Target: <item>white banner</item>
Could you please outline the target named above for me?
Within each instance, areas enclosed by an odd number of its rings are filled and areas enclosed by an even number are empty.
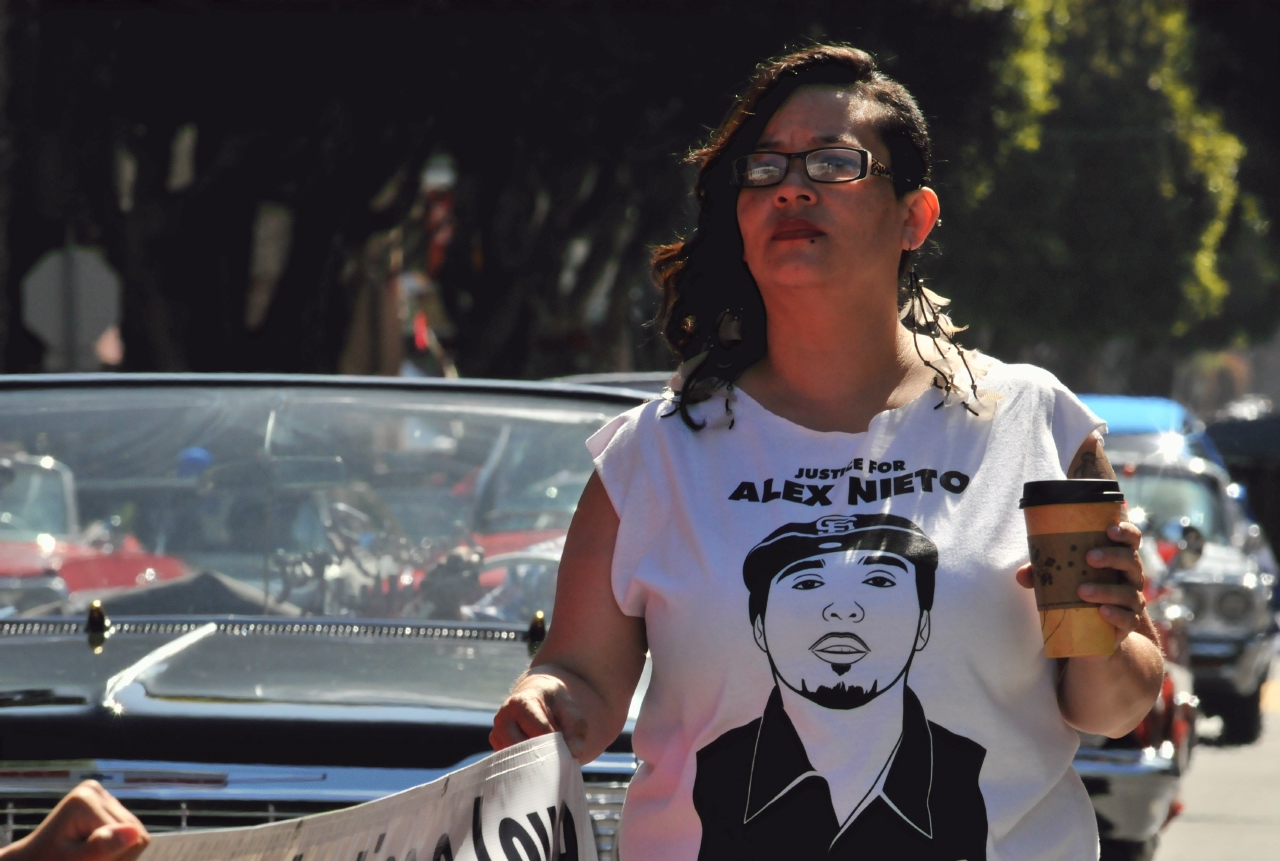
[[[156,835],[140,861],[478,861],[595,861],[596,853],[580,768],[559,734],[531,739],[429,783],[384,798],[341,810],[255,827]]]

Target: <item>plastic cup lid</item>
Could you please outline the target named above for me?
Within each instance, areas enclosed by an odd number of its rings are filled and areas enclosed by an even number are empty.
[[[1102,479],[1065,479],[1026,482],[1019,508],[1023,508],[1045,505],[1068,504],[1106,503],[1125,502],[1118,481]]]

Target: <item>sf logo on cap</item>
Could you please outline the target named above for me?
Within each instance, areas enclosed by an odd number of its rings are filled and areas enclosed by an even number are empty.
[[[855,517],[834,515],[819,519],[815,524],[817,531],[826,535],[847,533],[856,530]]]

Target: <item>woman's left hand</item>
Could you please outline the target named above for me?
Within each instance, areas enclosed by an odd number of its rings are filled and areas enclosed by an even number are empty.
[[[1116,628],[1116,648],[1110,656],[1081,656],[1061,660],[1058,682],[1059,706],[1065,721],[1077,730],[1119,738],[1135,728],[1151,708],[1160,692],[1165,671],[1159,635],[1146,610],[1143,567],[1139,553],[1141,531],[1129,522],[1108,526],[1107,537],[1119,546],[1096,548],[1088,553],[1085,560],[1093,568],[1110,568],[1123,572],[1125,582],[1118,584],[1084,584],[1078,590],[1079,599],[1097,605],[1102,618]],[[1094,432],[1085,440],[1066,471],[1069,478],[1117,480],[1106,457],[1099,432]],[[1032,588],[1032,567],[1028,563],[1017,571],[1017,581],[1026,588]]]
[[[1107,536],[1123,546],[1096,548],[1087,553],[1086,560],[1093,568],[1109,568],[1121,571],[1125,577],[1125,583],[1112,585],[1094,584],[1082,584],[1077,591],[1080,599],[1098,605],[1101,617],[1116,628],[1116,644],[1120,644],[1130,633],[1137,632],[1155,641],[1154,629],[1146,611],[1146,600],[1143,593],[1145,577],[1138,548],[1142,537],[1141,531],[1131,523],[1123,522],[1108,527]],[[1033,588],[1033,568],[1028,562],[1016,571],[1017,582],[1026,589]]]
[[[1127,522],[1108,527],[1107,536],[1121,546],[1097,548],[1088,553],[1086,560],[1093,567],[1123,571],[1126,582],[1114,585],[1084,584],[1078,590],[1080,599],[1098,605],[1101,616],[1116,628],[1116,651],[1110,656],[1089,656],[1066,659],[1059,680],[1059,703],[1065,720],[1076,729],[1117,738],[1132,730],[1147,712],[1158,693],[1164,672],[1158,634],[1146,611],[1143,567],[1138,551],[1141,535],[1137,527]],[[1017,581],[1026,588],[1032,588],[1032,566],[1028,564],[1017,570]]]
[[[1107,527],[1107,537],[1123,546],[1096,548],[1088,552],[1086,560],[1091,567],[1118,570],[1124,574],[1125,583],[1112,585],[1083,583],[1078,590],[1079,599],[1100,605],[1099,612],[1104,620],[1116,627],[1116,639],[1117,645],[1130,633],[1137,631],[1149,636],[1150,621],[1146,616],[1146,602],[1143,592],[1145,581],[1142,562],[1138,550],[1142,536],[1141,531],[1131,523],[1124,522]]]

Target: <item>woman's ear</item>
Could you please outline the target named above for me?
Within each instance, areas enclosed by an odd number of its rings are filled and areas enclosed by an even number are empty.
[[[922,245],[933,228],[940,221],[940,204],[937,195],[931,188],[924,187],[905,194],[903,200],[907,208],[906,218],[903,227],[902,244],[903,250],[914,250]]]

